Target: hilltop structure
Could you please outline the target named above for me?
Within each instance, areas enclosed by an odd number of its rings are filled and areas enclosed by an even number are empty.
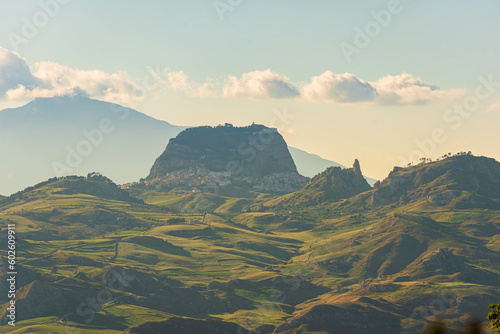
[[[288,193],[301,189],[309,179],[300,175],[291,156],[286,143],[277,130],[260,125],[255,124],[245,127],[235,127],[230,124],[226,124],[222,126],[213,127],[207,126],[186,129],[176,137],[170,140],[164,152],[155,162],[148,176],[145,180],[146,184],[161,187],[226,187],[232,185],[247,187],[259,191],[281,193]]]

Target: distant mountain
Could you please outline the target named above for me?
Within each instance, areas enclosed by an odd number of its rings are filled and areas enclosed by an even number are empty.
[[[200,187],[205,186],[222,187],[235,184],[248,185],[252,189],[271,192],[286,193],[301,189],[306,183],[308,179],[298,173],[294,162],[288,150],[287,144],[277,130],[260,125],[255,124],[245,127],[237,127],[228,124],[216,127],[205,126],[186,129],[176,137],[170,140],[165,150],[155,162],[148,177],[147,181],[163,186],[171,187],[178,186]]]
[[[77,174],[82,175],[95,171],[105,174],[119,184],[135,180],[145,175],[156,157],[161,153],[169,139],[176,135],[186,127],[175,126],[130,109],[118,105],[77,96],[64,96],[66,97],[39,98],[19,108],[0,110],[0,193],[7,195],[52,177]]]
[[[7,109],[0,111],[0,194],[8,195],[55,176],[74,175],[84,175],[96,171],[108,176],[115,182],[120,184],[135,181],[145,176],[155,160],[165,149],[166,143],[187,127],[172,125],[164,121],[158,120],[134,110],[119,105],[86,98],[81,96],[64,96],[49,98],[39,98],[21,107]],[[311,178],[331,166],[340,166],[339,164],[295,148],[288,148],[299,173]],[[243,147],[245,155],[251,151],[252,147]],[[367,178],[368,182],[373,185],[377,180]]]
[[[300,174],[311,178],[322,172],[330,167],[339,167],[346,168],[340,164],[336,162],[325,159],[315,154],[312,154],[302,150],[293,147],[289,147],[289,151],[293,158]]]
[[[307,177],[313,178],[315,176],[330,167],[337,167],[346,168],[346,167],[336,162],[325,159],[315,154],[312,154],[302,150],[293,147],[289,147],[290,154],[291,154],[298,169],[299,173]],[[364,176],[369,184],[373,186],[377,181],[377,180]]]

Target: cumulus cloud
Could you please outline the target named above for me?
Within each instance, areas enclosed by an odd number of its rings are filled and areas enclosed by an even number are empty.
[[[436,86],[410,74],[388,75],[370,83],[351,73],[336,74],[330,70],[312,78],[308,83],[295,84],[286,76],[267,70],[244,73],[239,77],[229,75],[221,88],[216,80],[209,79],[202,83],[192,80],[184,71],[149,69],[150,74],[141,81],[130,78],[125,72],[109,73],[99,70],[87,70],[75,69],[52,62],[38,62],[30,69],[26,61],[17,54],[0,47],[0,98],[23,100],[39,97],[49,97],[73,94],[90,97],[126,105],[142,101],[153,89],[165,90],[184,94],[191,97],[206,98],[214,97],[264,99],[299,98],[305,101],[331,103],[397,104],[401,105],[418,104],[442,100],[450,100],[463,97],[464,91],[459,89],[441,90]]]
[[[336,74],[330,71],[327,71],[318,76],[312,77],[311,82],[305,85],[302,89],[302,95],[305,100],[312,101],[347,103],[372,101],[377,97],[377,92],[375,88],[367,82],[350,73]]]
[[[204,83],[199,83],[190,79],[190,78],[185,72],[181,71],[171,71],[169,68],[163,71],[166,78],[165,82],[166,88],[173,91],[182,92],[189,96],[196,97],[205,98],[216,97],[217,93],[212,88],[217,84],[214,80],[209,80]]]
[[[295,85],[286,77],[273,72],[269,69],[262,71],[255,71],[243,74],[240,78],[233,76],[229,76],[223,88],[223,96],[233,98],[240,97],[256,99],[283,98],[293,98],[300,95],[299,91]]]
[[[423,104],[434,101],[445,100],[451,100],[463,97],[464,91],[460,89],[443,90],[436,86],[410,74],[390,75],[385,76],[375,81],[369,82],[357,77],[351,73],[336,74],[330,71],[327,71],[320,75],[313,77],[310,82],[302,87],[302,96],[304,100],[308,101],[342,103],[348,103],[371,102],[377,104],[387,104],[408,105]]]
[[[0,48],[0,98],[7,98],[13,100],[25,100],[40,97],[50,97],[68,95],[77,95],[95,98],[106,101],[127,105],[141,102],[153,89],[182,92],[189,96],[194,96],[203,98],[212,97],[217,95],[212,89],[214,82],[210,80],[200,84],[192,80],[182,71],[172,71],[168,69],[155,71],[148,67],[149,73],[142,81],[132,79],[125,72],[109,73],[99,70],[87,70],[75,69],[49,61],[36,63],[31,70],[25,61],[16,53]]]
[[[0,96],[2,96],[8,91],[22,85],[26,87],[33,87],[38,84],[38,80],[33,76],[25,60],[20,57],[17,53],[9,51],[0,47]]]
[[[65,95],[73,93],[77,87],[82,92],[86,92],[89,96],[111,102],[119,103],[123,104],[134,103],[142,100],[144,94],[142,89],[131,79],[124,73],[110,74],[100,70],[83,70],[75,69],[52,62],[40,62],[35,65],[35,70],[33,75],[38,81],[38,85],[34,86],[28,86],[21,83],[14,89],[9,90],[4,94],[10,99],[22,99],[40,97],[48,97]]]
[[[441,100],[451,100],[462,97],[464,93],[461,89],[441,90],[436,86],[410,74],[404,73],[396,76],[388,75],[383,77],[375,81],[370,83],[377,91],[379,95],[376,102],[383,104],[423,104],[429,102]]]

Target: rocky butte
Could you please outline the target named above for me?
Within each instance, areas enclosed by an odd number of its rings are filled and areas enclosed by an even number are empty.
[[[285,141],[276,129],[256,124],[245,127],[235,127],[230,124],[226,124],[215,127],[206,126],[190,128],[183,131],[176,137],[170,140],[165,150],[155,162],[145,183],[170,187],[182,186],[186,187],[217,186],[223,187],[231,185],[245,186],[260,191],[280,193],[288,193],[301,189],[309,179],[300,175],[291,156]]]
[[[281,205],[290,205],[294,206],[301,205],[313,205],[325,202],[334,202],[349,198],[371,189],[371,187],[363,176],[359,162],[356,158],[352,168],[330,167],[310,180],[304,188],[286,199]]]
[[[354,196],[358,194],[371,189],[370,186],[362,174],[359,162],[356,158],[352,168],[344,169],[337,167],[331,167],[326,170],[315,177],[308,183],[304,190],[306,191],[311,190],[319,191],[323,193],[323,200],[328,201],[336,201]]]

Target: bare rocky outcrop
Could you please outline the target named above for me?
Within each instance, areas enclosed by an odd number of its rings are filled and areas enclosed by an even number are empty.
[[[170,140],[165,150],[155,162],[145,182],[148,185],[172,187],[185,186],[191,187],[208,186],[227,186],[231,184],[246,184],[259,191],[286,193],[301,189],[306,183],[308,179],[300,175],[291,156],[286,143],[276,129],[255,124],[245,127],[235,127],[227,123],[225,126],[210,127],[206,126],[186,129],[176,137]]]
[[[359,161],[356,159],[352,168],[347,169],[343,169],[339,167],[331,167],[311,180],[308,185],[304,189],[305,191],[312,190],[319,190],[323,192],[325,199],[334,201],[351,197],[363,192],[372,189],[363,176],[360,167]]]
[[[344,169],[340,167],[330,167],[310,180],[306,186],[287,200],[286,203],[296,205],[308,205],[317,204],[325,202],[335,202],[355,196],[371,189],[371,187],[363,176],[359,162],[356,158],[352,168]]]

